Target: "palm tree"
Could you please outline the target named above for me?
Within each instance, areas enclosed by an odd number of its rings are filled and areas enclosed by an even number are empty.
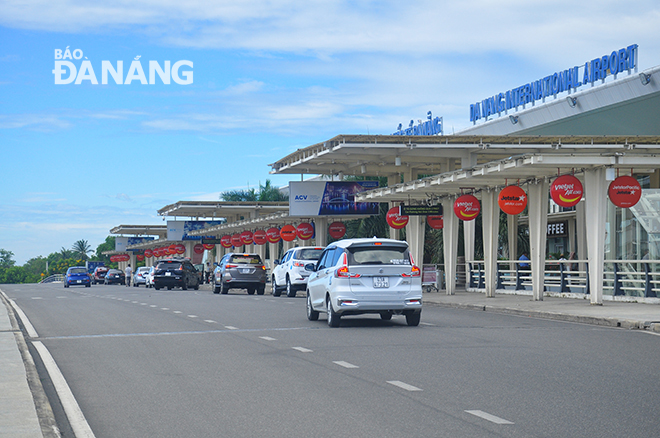
[[[266,202],[271,201],[280,202],[288,200],[288,196],[282,194],[277,187],[273,187],[270,180],[266,180],[265,185],[259,184],[259,188],[258,191],[253,188],[246,190],[233,190],[221,193],[220,197],[223,201],[238,202]]]
[[[92,252],[91,247],[86,240],[82,239],[77,241],[73,244],[72,249],[73,253],[81,260],[88,260],[88,253]]]
[[[72,258],[73,255],[71,250],[62,247],[59,253],[60,259],[67,259]]]

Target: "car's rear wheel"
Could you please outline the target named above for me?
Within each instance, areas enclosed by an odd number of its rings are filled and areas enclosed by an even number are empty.
[[[307,311],[307,316],[308,320],[313,321],[317,321],[319,317],[319,312],[314,310],[312,306],[311,299],[310,294],[309,296],[309,291],[307,291],[307,305],[306,303]]]
[[[327,310],[327,321],[329,326],[335,328],[340,326],[340,322],[341,316],[334,311],[333,307],[329,298],[328,298],[326,302]]]
[[[248,295],[253,295],[255,293],[255,289],[253,288],[248,288],[247,291]]]
[[[264,295],[265,291],[265,285],[258,287],[256,291],[257,293],[257,295]]]
[[[413,313],[410,313],[405,315],[406,317],[406,321],[408,326],[418,326],[420,322],[421,318],[421,312],[417,312]]]
[[[220,293],[223,294],[227,294],[228,292],[228,288],[222,281],[220,284]]]
[[[187,285],[185,281],[186,280],[183,280],[181,288],[183,289],[181,290],[185,290],[184,291],[188,289]]]
[[[215,294],[219,294],[220,292],[220,287],[216,284],[218,283],[213,282],[213,293]]]
[[[289,278],[287,275],[286,281],[286,285],[287,297],[295,297],[296,295],[296,291],[292,284],[291,283]]]

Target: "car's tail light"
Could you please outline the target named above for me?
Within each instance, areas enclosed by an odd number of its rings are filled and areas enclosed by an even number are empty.
[[[410,262],[411,266],[411,272],[409,273],[403,273],[402,276],[405,277],[419,277],[421,274],[420,268],[418,267],[414,264],[414,260],[412,254],[409,253]]]
[[[302,262],[296,262],[298,261],[294,262],[293,261],[293,266],[296,267],[303,267],[306,265]]]
[[[228,264],[224,266],[228,269],[231,268],[237,268],[238,266],[239,265],[232,264]]]
[[[259,268],[265,271],[266,269],[264,265],[261,265],[256,268]]]
[[[350,271],[349,270],[347,263],[347,256],[345,252],[342,256],[341,266],[336,270],[335,271],[335,277],[340,278],[357,278],[361,277],[361,274],[348,272]]]

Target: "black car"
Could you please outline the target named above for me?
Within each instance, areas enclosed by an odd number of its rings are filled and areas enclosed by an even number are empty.
[[[114,269],[110,269],[105,276],[104,281],[104,285],[114,284],[118,284],[125,285],[125,273],[120,270]]]
[[[156,290],[166,287],[170,290],[175,287],[180,287],[184,290],[191,288],[198,290],[200,283],[200,278],[197,270],[189,260],[175,259],[164,259],[159,261],[155,269],[153,277],[153,285]]]

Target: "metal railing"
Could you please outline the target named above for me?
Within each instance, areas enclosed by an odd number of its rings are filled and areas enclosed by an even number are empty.
[[[48,283],[63,282],[64,280],[64,274],[54,274],[52,275],[47,277],[40,281],[39,283]]]
[[[604,294],[612,296],[655,298],[660,296],[660,261],[654,260],[609,260],[604,263]],[[544,291],[548,292],[589,294],[590,283],[589,279],[588,264],[587,260],[572,260],[568,261],[547,260],[545,264]],[[506,289],[518,291],[531,290],[532,286],[531,275],[531,270],[520,268],[521,263],[529,264],[529,261],[497,261],[497,289]],[[466,287],[476,289],[484,289],[485,272],[483,261],[467,262],[468,272]]]

